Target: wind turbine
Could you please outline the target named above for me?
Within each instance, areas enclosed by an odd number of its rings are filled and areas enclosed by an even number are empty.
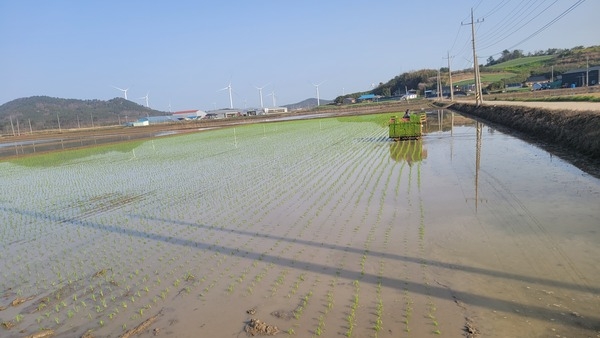
[[[323,82],[322,82],[318,84],[314,84],[312,85],[316,87],[317,102],[317,106],[320,106],[319,88],[319,86],[325,82],[324,80]]]
[[[264,108],[263,101],[262,89],[268,85],[269,84],[266,84],[261,87],[257,87],[255,86],[256,89],[258,89],[260,98],[260,102],[261,108]]]
[[[273,90],[271,93],[266,96],[272,96],[272,99],[273,107],[276,107],[276,100],[275,93]]]
[[[127,101],[128,98],[127,97],[127,92],[129,88],[125,89],[120,88],[115,86],[112,86],[112,87],[121,91],[124,93],[124,97]]]
[[[227,90],[229,91],[230,109],[234,109],[233,108],[232,91],[231,82],[230,82],[227,87],[223,88],[217,91]]]
[[[145,99],[146,107],[149,108],[149,103],[148,94],[150,93],[148,93],[143,97],[137,98],[141,100],[144,99]]]

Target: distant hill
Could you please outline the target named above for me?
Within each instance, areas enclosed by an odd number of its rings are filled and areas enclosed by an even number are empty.
[[[87,100],[55,98],[46,96],[34,96],[13,100],[0,106],[0,132],[4,134],[12,134],[13,128],[17,129],[17,122],[22,130],[29,130],[30,122],[32,130],[58,129],[59,123],[61,128],[95,127],[106,125],[115,125],[139,119],[140,117],[165,115],[164,112],[151,109],[131,101],[121,98],[115,98],[107,101],[99,100]]]
[[[310,109],[316,107],[317,107],[317,99],[315,98],[310,98],[300,102],[292,104],[285,105],[284,107],[287,107],[289,111],[295,110],[306,109]],[[331,100],[319,99],[319,104],[321,105],[325,105],[329,104],[333,102],[333,100]]]
[[[544,76],[549,79],[570,70],[600,65],[600,46],[592,46],[588,47],[579,46],[569,49],[557,49],[551,48],[545,51],[539,51],[525,54],[520,50],[509,51],[505,50],[497,61],[490,57],[485,65],[480,65],[480,74],[483,87],[489,91],[503,90],[505,85],[511,83],[522,83],[531,76]],[[336,98],[335,102],[342,103],[344,98],[350,97],[356,98],[363,94],[374,94],[388,97],[402,93],[407,89],[417,89],[422,96],[425,89],[436,89],[437,83],[438,69],[421,69],[400,74],[368,91],[351,93]],[[473,84],[473,69],[461,69],[452,69],[453,85],[458,86]],[[449,86],[448,68],[440,67],[441,83],[445,87]]]

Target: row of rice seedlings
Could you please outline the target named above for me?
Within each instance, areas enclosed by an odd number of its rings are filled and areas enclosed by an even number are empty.
[[[375,337],[377,337],[379,333],[383,328],[383,323],[382,319],[383,313],[383,301],[381,291],[381,283],[380,281],[377,285],[376,296],[377,301],[376,310],[376,317],[375,322],[373,328],[375,331]]]
[[[353,331],[356,324],[356,311],[359,305],[359,291],[360,289],[358,280],[354,280],[353,284],[355,291],[353,297],[353,299],[347,319],[347,330],[345,333],[345,337],[350,337],[353,335]]]
[[[330,312],[334,306],[334,297],[333,290],[336,285],[338,280],[336,276],[329,282],[329,288],[326,294],[325,304],[325,308],[322,313],[319,317],[317,326],[314,332],[313,336],[322,336],[325,332],[325,321]]]
[[[431,321],[434,327],[433,332],[435,334],[441,334],[438,323],[435,316],[436,307],[430,294],[430,282],[428,276],[428,269],[427,264],[423,263],[421,264],[423,275],[423,282],[426,287],[427,300],[427,309],[428,313],[427,316]],[[419,220],[419,254],[424,263],[425,238],[425,212],[423,204],[423,200],[419,199],[419,209],[420,215]],[[419,178],[417,184],[420,192],[420,171],[418,176]]]
[[[310,291],[302,297],[299,304],[297,306],[294,310],[293,313],[295,319],[297,320],[301,318],[304,311],[308,305],[309,300],[313,295],[313,293],[314,292]]]

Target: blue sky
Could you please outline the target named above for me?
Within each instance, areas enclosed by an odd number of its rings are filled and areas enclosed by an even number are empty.
[[[151,108],[166,111],[223,108],[229,106],[228,90],[221,90],[231,83],[234,107],[260,107],[259,91],[255,87],[265,86],[262,92],[264,105],[271,106],[274,91],[277,105],[294,103],[316,95],[315,84],[319,84],[320,99],[332,99],[344,93],[369,90],[373,83],[385,82],[403,72],[425,68],[436,68],[447,66],[447,51],[452,57],[452,69],[467,69],[472,65],[471,28],[460,24],[470,22],[470,9],[474,8],[475,18],[484,21],[476,25],[478,59],[480,63],[506,49],[520,49],[527,53],[550,48],[568,48],[600,44],[596,21],[600,8],[600,0],[558,0],[384,1],[370,2],[349,0],[305,1],[264,0],[246,1],[158,1],[0,0],[0,104],[22,97],[41,95],[64,98],[105,100],[124,95],[112,86],[128,89],[129,100],[142,104],[147,93]]]

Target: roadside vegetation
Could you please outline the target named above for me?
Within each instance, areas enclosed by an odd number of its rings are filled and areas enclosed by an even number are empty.
[[[595,95],[586,95],[564,96],[558,96],[550,97],[534,98],[524,99],[521,101],[525,101],[558,102],[600,102],[600,94]]]

